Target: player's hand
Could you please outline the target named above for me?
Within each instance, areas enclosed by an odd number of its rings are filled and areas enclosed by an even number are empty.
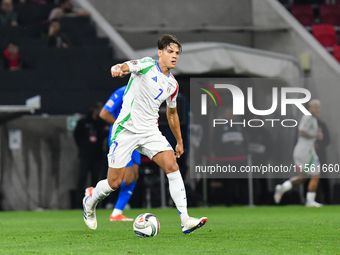
[[[183,144],[184,143],[177,143],[175,150],[175,154],[176,158],[180,158],[180,156],[184,153]]]
[[[318,132],[317,137],[318,140],[323,140],[323,133],[321,128],[318,128]]]
[[[123,77],[127,75],[129,73],[127,72],[123,72],[121,69],[121,65],[118,64],[111,67],[111,73],[112,77]]]

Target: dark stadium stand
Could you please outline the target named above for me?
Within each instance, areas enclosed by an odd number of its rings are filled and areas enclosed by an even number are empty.
[[[331,53],[333,52],[333,48],[340,44],[340,6],[337,1],[315,0],[291,0],[287,1],[281,0],[280,1],[292,14],[302,25],[306,27],[321,44]],[[332,55],[337,57],[338,53]],[[335,59],[339,61],[339,57]]]
[[[336,26],[340,26],[340,7],[336,5],[322,5],[319,7],[320,19],[320,23],[323,24],[328,24]]]
[[[42,108],[36,113],[59,114],[66,114],[81,113],[87,110],[89,105],[97,101],[105,101],[110,94],[119,87],[126,84],[126,79],[113,80],[110,75],[110,67],[114,64],[123,60],[114,60],[114,53],[108,39],[97,37],[95,28],[89,17],[63,18],[61,22],[63,32],[68,35],[73,47],[63,49],[51,48],[47,46],[47,37],[48,25],[47,18],[51,10],[56,6],[52,3],[42,4],[34,3],[18,4],[14,6],[20,18],[20,27],[0,27],[0,49],[2,53],[10,40],[18,41],[20,48],[20,54],[28,67],[20,71],[12,72],[5,70],[0,65],[0,100],[1,104],[15,105],[32,96],[39,94],[42,99]]]
[[[53,3],[40,4],[34,3],[28,3],[24,4],[15,4],[14,7],[15,11],[18,13],[19,21],[20,25],[38,24],[42,22],[47,19],[48,15],[52,9],[56,7]]]
[[[294,0],[294,2],[293,0],[294,4],[301,4],[316,5],[321,5],[325,3],[325,0]]]
[[[291,12],[296,19],[304,26],[312,26],[314,23],[314,15],[312,7],[308,5],[293,5],[291,8]]]

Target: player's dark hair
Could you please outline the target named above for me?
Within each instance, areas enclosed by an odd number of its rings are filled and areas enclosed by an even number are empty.
[[[99,110],[102,109],[103,105],[102,102],[96,102],[92,105],[91,110],[91,111],[95,110]]]
[[[182,49],[182,47],[178,40],[173,36],[168,34],[165,34],[159,38],[157,43],[159,51],[164,49],[168,47],[166,46],[170,46],[171,43],[177,44],[181,53]]]
[[[104,105],[100,102],[95,102],[90,108],[87,114],[88,115],[86,116],[91,118],[92,115],[95,110],[101,110],[103,106]]]

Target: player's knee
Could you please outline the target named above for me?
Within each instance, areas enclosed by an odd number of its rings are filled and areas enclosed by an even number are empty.
[[[133,180],[131,179],[124,179],[124,181],[126,185],[130,185],[131,184]]]
[[[175,162],[171,164],[169,164],[167,165],[165,170],[166,170],[167,173],[171,173],[176,171],[179,170],[179,167],[177,163]]]
[[[121,186],[122,182],[122,180],[114,179],[116,180],[108,180],[109,185],[112,189],[116,190],[117,189]]]
[[[124,181],[126,185],[130,185],[134,180],[134,173],[131,171],[126,171],[124,177]]]
[[[138,172],[137,172],[134,177],[134,181],[137,181],[139,177],[139,176]]]
[[[316,191],[316,190],[318,186],[319,179],[314,177],[313,179],[312,177],[309,183],[309,186],[308,187],[309,191]]]

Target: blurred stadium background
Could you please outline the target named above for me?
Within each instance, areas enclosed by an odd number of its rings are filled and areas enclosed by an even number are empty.
[[[301,85],[309,90],[314,98],[318,98],[322,104],[322,120],[326,122],[331,136],[331,142],[327,149],[328,163],[338,164],[340,151],[339,84],[340,66],[337,60],[338,26],[337,20],[323,21],[322,6],[330,3],[320,0],[303,1],[245,0],[217,0],[210,2],[201,0],[173,1],[169,2],[152,0],[142,1],[132,0],[128,1],[92,0],[73,0],[73,4],[91,12],[91,17],[62,18],[62,27],[74,45],[67,50],[47,48],[46,39],[40,35],[47,31],[46,21],[50,11],[55,7],[58,1],[31,1],[14,3],[20,19],[19,27],[0,27],[0,48],[2,53],[9,40],[16,39],[28,68],[16,72],[0,69],[0,207],[4,210],[68,209],[74,208],[73,194],[77,183],[78,164],[77,151],[72,132],[77,119],[97,101],[105,102],[114,90],[126,84],[127,79],[112,79],[109,72],[111,66],[124,61],[155,53],[157,39],[166,32],[175,35],[183,45],[183,54],[174,73],[181,87],[180,111],[183,136],[187,139],[189,90],[190,77],[250,77],[294,79],[303,79]],[[136,207],[158,207],[163,205],[160,198],[159,171],[145,159],[140,170],[140,183],[131,203]],[[287,154],[286,162],[291,160],[292,151],[283,148],[292,148],[295,139],[290,132],[275,135],[276,154]],[[191,187],[188,191],[190,206],[219,203],[217,201],[203,201],[201,183],[187,180]],[[329,181],[331,203],[340,205],[340,181],[335,174]],[[255,101],[260,102],[272,92],[268,89],[256,95]],[[170,131],[162,120],[164,113],[161,108],[160,127],[166,135]],[[267,185],[268,194],[273,194],[275,180],[270,180]],[[297,195],[287,199],[285,203],[301,203]],[[330,34],[321,26],[321,33],[318,24],[332,25]],[[296,6],[306,6],[307,14],[301,15]],[[25,100],[40,95],[33,103]],[[187,161],[181,162],[181,168],[187,168]],[[221,56],[225,57],[220,61],[214,61]],[[166,206],[170,206],[167,195]],[[286,141],[285,146],[279,141]],[[334,4],[333,9],[340,8]]]

